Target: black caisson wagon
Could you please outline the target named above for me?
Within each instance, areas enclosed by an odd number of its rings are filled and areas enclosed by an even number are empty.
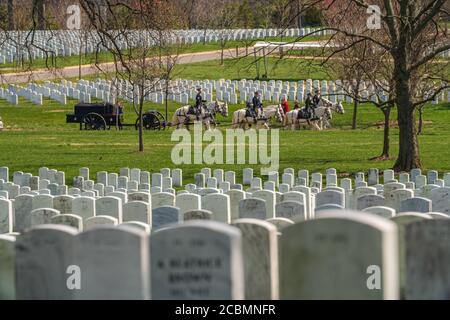
[[[126,124],[122,123],[121,116],[117,114],[117,109],[112,103],[99,103],[95,104],[85,103],[80,103],[74,106],[74,114],[66,114],[66,123],[79,123],[80,127],[80,130],[108,130],[116,126],[120,127],[129,126],[134,126],[137,130],[139,127],[140,120],[138,116],[134,124]],[[166,126],[166,121],[163,115],[159,112],[155,110],[150,110],[143,114],[143,126],[144,130],[163,130]]]

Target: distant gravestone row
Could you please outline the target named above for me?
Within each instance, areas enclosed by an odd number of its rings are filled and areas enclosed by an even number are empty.
[[[195,80],[177,79],[170,80],[166,87],[166,80],[158,80],[148,87],[153,88],[152,92],[147,92],[144,99],[151,102],[161,104],[165,103],[165,99],[186,105],[195,99],[198,87],[202,88],[204,99],[208,102],[215,100],[224,101],[231,104],[245,103],[252,99],[254,92],[258,91],[262,100],[267,102],[280,103],[281,99],[304,101],[307,94],[320,90],[322,96],[334,103],[341,101],[352,102],[354,81],[347,80],[325,81],[308,79],[295,82],[276,80],[265,81],[244,79],[240,80]],[[127,81],[119,79],[111,80],[98,79],[94,81],[80,80],[76,83],[62,79],[60,83],[46,81],[42,84],[29,83],[26,87],[11,85],[7,88],[0,88],[0,98],[7,100],[10,104],[17,105],[19,96],[37,105],[42,105],[44,97],[66,105],[69,98],[90,104],[94,99],[114,104],[118,98],[130,102],[137,101],[140,96],[138,87],[134,87]],[[362,101],[372,101],[387,100],[387,92],[380,92],[372,85],[363,81],[360,85],[359,93]],[[445,101],[446,91],[442,92],[434,97],[433,103],[435,104]],[[450,103],[450,92],[447,92],[447,99]],[[164,93],[168,87],[168,94]]]
[[[98,44],[103,43],[96,33],[86,30],[33,30],[33,41],[29,41],[29,31],[8,31],[3,34],[0,49],[0,64],[12,63],[16,61],[26,61],[40,59],[50,59],[54,57],[62,57],[83,54],[90,54],[100,51],[107,51],[107,46]],[[221,41],[262,40],[275,37],[293,37],[320,36],[330,34],[334,31],[317,28],[294,28],[292,29],[242,29],[176,30],[168,31],[165,36],[166,40],[174,43],[191,44],[217,42]],[[129,30],[127,40],[118,36],[115,43],[122,51],[144,44],[150,46],[156,45],[158,36],[153,35],[151,31]],[[450,58],[450,49],[439,54],[444,58]]]
[[[0,167],[0,299],[303,299],[444,299],[450,291],[450,250],[449,246],[450,174],[442,176],[432,170],[425,175],[419,170],[400,174],[397,179],[392,170],[384,170],[381,176],[377,169],[356,173],[354,179],[346,178],[339,180],[335,168],[328,169],[325,174],[290,168],[268,174],[266,183],[249,168],[242,170],[242,184],[237,184],[236,172],[205,168],[195,175],[193,183],[183,184],[182,170],[165,168],[153,173],[136,168],[121,168],[118,173],[99,171],[93,181],[88,168],[81,168],[71,187],[66,185],[64,172],[44,167],[39,169],[39,176],[21,172],[13,172],[11,181],[8,167]],[[67,286],[68,274],[81,273],[81,291]]]
[[[12,63],[15,61],[24,61],[64,56],[69,56],[93,53],[97,51],[105,51],[108,49],[104,45],[98,46],[102,42],[97,33],[86,30],[54,30],[48,31],[38,30],[34,30],[32,42],[29,40],[29,31],[7,31],[3,36],[0,48],[0,64]],[[165,36],[166,40],[175,43],[189,44],[217,42],[223,40],[227,41],[232,40],[236,41],[243,40],[262,39],[270,37],[284,36],[291,37],[302,37],[310,35],[321,35],[330,34],[331,31],[311,28],[303,28],[301,29],[237,29],[215,30],[176,30],[168,31]],[[126,39],[117,36],[116,43],[121,50],[125,50],[131,47],[137,47],[144,44],[150,46],[156,45],[156,36],[149,31],[138,30],[130,30],[126,33],[130,36]]]

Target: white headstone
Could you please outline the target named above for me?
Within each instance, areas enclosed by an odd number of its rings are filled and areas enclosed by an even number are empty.
[[[254,219],[239,219],[232,224],[242,231],[242,236],[245,282],[245,299],[250,300],[277,300],[279,296],[278,269],[278,249],[277,228],[268,222]]]
[[[74,291],[70,290],[67,285],[67,270],[69,266],[74,265],[73,248],[77,230],[70,227],[58,225],[41,225],[31,229],[17,237],[16,246],[16,288],[17,299],[22,300],[51,300],[72,299]]]
[[[230,197],[225,194],[208,194],[202,198],[202,209],[208,210],[213,213],[213,220],[225,223],[231,223],[230,206]]]
[[[280,258],[281,263],[280,277],[281,299],[398,299],[398,248],[397,229],[395,224],[385,219],[364,213],[341,210],[336,212],[331,211],[322,214],[320,218],[299,223],[284,229],[280,239]],[[367,280],[370,274],[376,270],[381,276],[378,290],[370,290],[373,283]]]
[[[123,222],[128,222],[133,221],[142,222],[150,226],[152,225],[151,220],[152,217],[150,204],[148,202],[138,201],[131,201],[124,204],[122,210],[122,218]]]
[[[172,228],[168,228],[155,233],[150,236],[151,254],[150,262],[151,278],[151,298],[157,300],[170,300],[174,299],[189,300],[237,300],[245,298],[244,279],[244,269],[241,233],[237,228],[211,221],[189,221],[182,225]],[[199,263],[190,263],[197,260]],[[187,279],[184,274],[190,275]]]
[[[99,299],[104,300],[144,300],[149,299],[149,257],[148,236],[146,232],[133,227],[121,226],[120,228],[110,227],[98,227],[82,233],[78,236],[75,248],[75,261],[82,271],[81,284],[82,290],[75,290],[75,298],[85,300]]]

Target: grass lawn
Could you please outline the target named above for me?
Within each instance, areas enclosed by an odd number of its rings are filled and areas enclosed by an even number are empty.
[[[0,104],[0,114],[7,129],[0,133],[0,166],[9,166],[11,174],[18,170],[37,174],[39,167],[45,166],[65,171],[68,184],[71,184],[72,177],[78,174],[78,168],[85,166],[90,167],[92,176],[98,171],[105,170],[118,172],[120,167],[137,167],[155,172],[164,167],[181,167],[185,175],[185,183],[192,181],[193,174],[207,165],[187,165],[175,166],[171,161],[171,151],[177,142],[171,142],[172,129],[159,132],[145,132],[145,152],[141,153],[137,152],[137,134],[133,127],[120,132],[115,130],[100,132],[79,131],[78,124],[65,124],[65,114],[71,112],[76,101],[70,101],[66,107],[45,99],[45,106],[35,106],[22,100],[19,106],[12,107],[2,100]],[[323,171],[327,168],[334,167],[342,174],[352,174],[359,171],[365,171],[371,167],[390,168],[394,161],[368,161],[369,158],[380,155],[383,132],[382,127],[377,125],[383,119],[380,111],[369,105],[361,106],[358,119],[359,130],[350,130],[351,106],[346,105],[346,115],[335,115],[333,121],[334,129],[322,132],[304,130],[295,132],[280,130],[280,170],[289,167],[297,169],[304,168],[314,171]],[[447,144],[450,139],[450,104],[429,105],[425,110],[424,118],[427,122],[424,128],[424,133],[419,137],[423,162],[426,169],[435,169],[445,173],[450,167],[450,149]],[[259,169],[259,165],[211,165],[210,167],[236,171],[240,180],[242,174],[241,169],[248,167]],[[392,127],[391,144],[392,155],[396,155],[398,140],[398,130]],[[228,119],[219,118],[222,129],[230,126],[232,112],[239,106],[230,106],[230,115]],[[136,118],[128,105],[126,108],[126,123],[134,123]],[[154,108],[163,111],[163,106],[148,104],[147,109]],[[170,115],[178,105],[170,103]]]
[[[233,80],[248,79],[256,79],[257,73],[256,65],[254,59],[250,57],[244,57],[236,59],[226,59],[222,66],[219,60],[214,60],[185,64],[177,64],[172,74],[172,79],[180,78],[185,79],[199,80],[208,79],[212,80],[219,79],[229,79]],[[330,79],[330,75],[326,73],[318,61],[313,61],[296,58],[285,58],[281,59],[273,57],[267,57],[267,68],[268,78],[264,79],[265,69],[263,60],[259,60],[259,70],[260,80],[272,80],[296,81],[299,79],[312,79],[317,80]],[[83,79],[92,81],[96,80],[99,76],[104,77],[104,74],[92,74],[83,76]],[[70,81],[77,81],[79,78],[71,78]],[[109,77],[115,77],[112,73]]]
[[[235,59],[228,59],[224,61],[224,65],[221,65],[219,60],[214,60],[189,64],[177,65],[174,73],[176,78],[197,79],[239,79],[255,79],[257,75],[257,67],[253,58],[249,57]],[[292,81],[296,81],[299,79],[326,79],[329,77],[318,62],[313,62],[295,58],[290,59],[286,58],[282,59],[270,57],[267,60],[268,79]],[[259,69],[260,79],[265,72],[264,62],[261,58],[259,62]]]

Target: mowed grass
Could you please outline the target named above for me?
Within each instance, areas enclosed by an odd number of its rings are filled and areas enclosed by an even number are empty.
[[[171,79],[186,79],[199,80],[208,79],[212,80],[225,79],[237,80],[244,79],[257,79],[257,66],[253,57],[243,57],[235,59],[225,59],[223,66],[219,60],[214,60],[185,64],[180,64],[176,65],[171,75]],[[281,59],[273,57],[268,57],[266,61],[267,71],[267,78],[263,78],[265,72],[264,59],[259,60],[259,72],[260,80],[276,80],[291,81],[295,82],[299,79],[315,79],[313,80],[331,79],[329,73],[325,72],[319,61],[312,61],[299,58],[285,58]],[[85,75],[82,79],[93,81],[99,77],[99,74]],[[78,81],[77,77],[67,80]],[[112,79],[115,74],[111,74],[107,76]],[[106,77],[103,73],[100,77]]]
[[[11,106],[0,100],[0,114],[7,129],[0,133],[0,166],[9,166],[11,175],[15,171],[22,171],[37,174],[39,167],[45,166],[65,171],[68,185],[72,182],[72,177],[78,175],[78,168],[86,166],[91,169],[91,176],[95,178],[95,172],[104,170],[117,173],[120,167],[136,167],[154,172],[164,167],[183,168],[185,183],[192,182],[192,175],[204,167],[219,168],[236,171],[240,182],[243,167],[253,167],[257,175],[262,165],[234,164],[193,164],[177,165],[172,162],[171,157],[172,150],[178,142],[170,140],[174,129],[162,131],[149,131],[144,133],[145,150],[142,154],[138,152],[138,138],[136,130],[132,127],[128,127],[123,131],[80,131],[78,124],[65,124],[65,114],[72,112],[75,101],[70,101],[66,107],[45,99],[45,106],[35,106],[22,100],[19,106]],[[321,132],[308,130],[296,131],[280,130],[279,143],[280,170],[290,167],[297,169],[304,168],[312,171],[322,171],[333,166],[343,176],[361,171],[366,171],[372,167],[383,169],[392,167],[394,161],[369,161],[381,153],[383,130],[379,123],[383,121],[382,113],[371,105],[361,106],[358,119],[359,130],[350,130],[351,106],[346,104],[346,115],[333,115],[333,129]],[[450,167],[450,104],[429,105],[425,110],[424,118],[427,122],[423,134],[419,137],[423,162],[426,169],[435,169],[445,173]],[[398,130],[392,127],[391,140],[391,153],[396,156],[398,140]],[[226,119],[218,117],[223,129],[230,128],[232,112],[242,106],[230,106],[230,116]],[[126,106],[125,123],[134,124],[136,117],[130,107]],[[157,109],[164,112],[164,106],[148,104],[145,109]],[[170,118],[177,105],[170,102]],[[393,120],[397,117],[393,111]],[[274,123],[273,128],[279,127]]]
[[[273,57],[269,57],[266,61],[267,71],[267,79],[261,78],[265,72],[264,60],[260,59],[257,66],[253,57],[244,57],[242,58],[225,60],[222,66],[219,60],[214,60],[189,64],[177,65],[174,71],[174,77],[178,78],[195,79],[201,80],[204,79],[230,79],[234,80],[247,79],[253,79],[257,78],[257,67],[259,71],[260,80],[275,80],[296,81],[299,79],[328,79],[329,75],[324,70],[319,62],[305,60],[298,58],[287,58],[281,59]]]

